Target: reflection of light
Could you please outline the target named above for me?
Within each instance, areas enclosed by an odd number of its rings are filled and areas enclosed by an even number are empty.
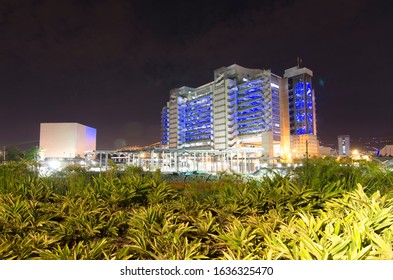
[[[53,169],[57,169],[60,168],[61,162],[57,160],[52,160],[48,162],[49,167]]]
[[[280,87],[276,84],[272,83],[271,83],[271,87],[278,88]]]

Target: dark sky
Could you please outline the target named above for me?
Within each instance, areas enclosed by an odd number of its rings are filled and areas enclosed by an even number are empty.
[[[177,1],[75,0],[0,0],[0,146],[30,146],[38,144],[40,122],[77,122],[97,128],[97,149],[112,149],[127,145],[146,145],[160,140],[160,111],[168,100],[170,89],[184,85],[195,87],[212,81],[215,69],[235,63],[248,68],[271,68],[273,73],[282,76],[285,69],[294,66],[298,57],[302,57],[303,65],[314,71],[313,83],[316,92],[318,136],[325,143],[335,143],[338,134],[349,134],[353,137],[393,135],[392,95],[393,65],[393,1],[371,0],[331,0],[327,1],[305,0],[250,1],[242,0]]]

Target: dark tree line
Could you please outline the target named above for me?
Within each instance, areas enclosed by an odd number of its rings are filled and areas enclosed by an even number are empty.
[[[33,146],[33,147],[28,148],[26,151],[22,151],[19,147],[11,146],[1,150],[1,154],[0,161],[1,163],[5,161],[7,162],[12,161],[20,161],[24,159],[27,160],[36,160],[39,152],[38,148]]]

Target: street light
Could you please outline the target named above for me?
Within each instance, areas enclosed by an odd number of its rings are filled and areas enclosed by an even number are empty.
[[[359,160],[360,158],[360,154],[358,150],[357,149],[353,149],[355,150],[352,150],[352,158],[355,160]]]

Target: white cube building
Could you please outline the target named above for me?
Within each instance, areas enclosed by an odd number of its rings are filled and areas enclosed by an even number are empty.
[[[96,129],[77,123],[40,123],[40,148],[43,158],[66,158],[85,157],[85,153],[96,149]]]

